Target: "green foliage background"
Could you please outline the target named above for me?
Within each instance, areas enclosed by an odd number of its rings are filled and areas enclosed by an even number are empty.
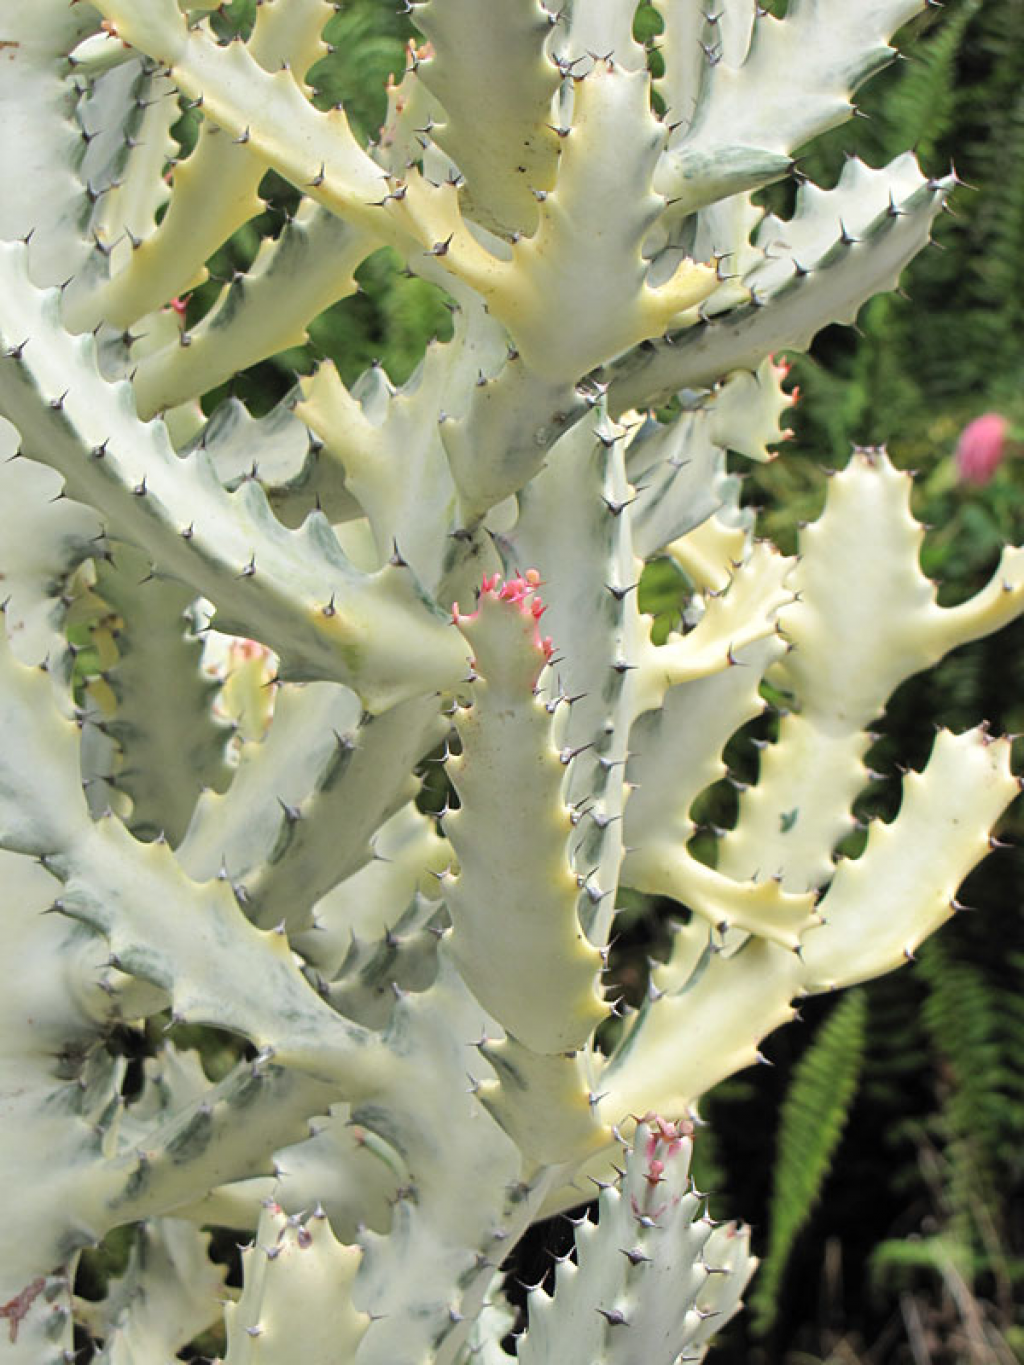
[[[765,1266],[752,1311],[736,1323],[713,1358],[725,1363],[981,1365],[1024,1358],[1024,922],[1021,910],[1024,860],[1016,845],[990,859],[972,878],[962,897],[979,912],[959,915],[912,969],[873,983],[839,1003],[812,1001],[803,1023],[768,1041],[768,1066],[729,1081],[704,1106],[709,1126],[698,1141],[698,1178],[712,1190],[712,1212],[752,1217]],[[815,144],[799,161],[800,173],[831,187],[848,153],[879,166],[912,145],[926,170],[939,175],[953,162],[965,183],[930,248],[905,272],[906,297],[886,295],[864,307],[857,330],[826,328],[808,357],[793,358],[801,394],[784,460],[747,472],[746,499],[761,508],[760,529],[790,552],[799,522],[818,515],[826,466],[843,465],[853,444],[887,446],[897,465],[918,469],[917,515],[938,528],[925,542],[924,568],[943,582],[941,601],[957,601],[985,582],[1005,541],[1024,542],[1024,466],[1011,457],[982,490],[957,485],[952,457],[957,435],[970,418],[997,409],[1024,435],[1024,0],[951,0],[910,24],[900,40],[905,56],[864,89],[860,117]],[[232,386],[255,411],[266,411],[322,356],[332,356],[349,384],[370,364],[381,362],[396,383],[409,376],[429,336],[449,334],[450,316],[440,291],[402,275],[388,253],[377,253],[358,272],[362,290],[318,318],[309,343],[239,377]],[[895,697],[868,762],[886,776],[858,813],[890,817],[898,802],[899,764],[923,764],[936,723],[962,729],[987,717],[997,730],[1024,731],[1024,625],[955,654],[928,680],[911,680]],[[380,0],[348,0],[326,31],[335,51],[313,72],[321,104],[344,101],[356,129],[369,139],[384,119],[386,78],[403,70],[411,19]],[[189,300],[190,324],[209,308],[226,279],[251,263],[262,235],[277,233],[296,200],[289,186],[269,175],[262,188],[268,209],[212,261],[213,279]],[[554,1225],[528,1240],[515,1269],[532,1283],[565,1241],[566,1226]],[[213,16],[225,34],[251,25],[256,0],[236,0]],[[752,731],[733,743],[728,757],[740,777],[756,765]],[[636,906],[637,940],[665,937],[656,906]],[[672,608],[672,584],[650,582],[645,606]],[[728,824],[730,795],[725,785],[708,799],[715,823]],[[795,188],[793,181],[764,194],[772,209],[788,212]],[[655,33],[656,13],[644,3],[638,11],[637,33]],[[1006,832],[1019,843],[1024,827],[1018,813]],[[195,134],[186,117],[177,130],[186,147]],[[621,960],[624,979],[633,971],[626,944]]]

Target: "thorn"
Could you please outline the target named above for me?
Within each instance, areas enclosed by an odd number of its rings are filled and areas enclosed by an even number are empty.
[[[624,587],[617,587],[610,584],[605,585],[608,592],[612,595],[615,600],[619,602],[623,601],[628,594],[637,588],[638,584],[634,583]]]
[[[610,1326],[629,1326],[630,1324],[621,1310],[616,1309],[608,1310],[598,1307],[595,1311],[601,1314],[606,1320]]]
[[[598,765],[603,773],[609,773],[615,766],[625,766],[627,759],[615,760],[611,760],[604,756],[598,757]]]
[[[637,495],[635,493],[634,496],[628,499],[620,501],[615,500],[602,495],[602,500],[610,513],[614,517],[620,516],[622,512],[636,500]]]

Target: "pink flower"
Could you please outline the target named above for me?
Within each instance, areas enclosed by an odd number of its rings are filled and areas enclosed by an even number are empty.
[[[536,591],[541,584],[541,574],[535,569],[527,569],[524,574],[515,576],[504,583],[500,574],[484,575],[479,597],[493,597],[496,601],[510,603],[517,607],[521,615],[533,617],[534,624],[534,643],[549,662],[555,651],[551,637],[540,635],[538,623],[546,608]],[[480,609],[472,613],[461,613],[458,602],[452,602],[452,621],[456,626],[477,619]]]
[[[988,484],[1004,456],[1008,421],[1003,415],[994,412],[985,414],[971,421],[962,432],[957,445],[955,460],[958,476],[961,481],[980,486]]]

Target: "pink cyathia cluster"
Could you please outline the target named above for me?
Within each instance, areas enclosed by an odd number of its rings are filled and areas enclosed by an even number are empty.
[[[646,1119],[651,1131],[646,1143],[645,1154],[649,1163],[645,1178],[652,1188],[661,1182],[665,1167],[664,1157],[671,1158],[680,1151],[684,1139],[693,1135],[693,1124],[687,1120],[669,1121],[657,1116],[651,1116]]]
[[[538,570],[529,569],[503,583],[501,574],[483,575],[480,597],[489,596],[498,601],[508,602],[517,605],[522,615],[532,617],[537,624],[546,608],[536,591],[541,581]],[[548,661],[555,650],[550,636],[541,637],[538,624],[535,630],[535,643]],[[456,625],[475,618],[480,610],[466,614],[460,613],[459,606],[455,601],[452,608],[452,622]]]
[[[665,1178],[666,1161],[676,1156],[683,1148],[684,1141],[693,1135],[694,1127],[691,1121],[683,1119],[674,1122],[652,1114],[647,1114],[640,1122],[647,1125],[649,1130],[644,1149],[647,1165],[643,1175],[647,1185],[642,1208],[635,1196],[631,1196],[631,1205],[634,1214],[638,1219],[659,1217],[667,1206],[663,1204],[655,1209],[651,1204],[655,1191]],[[678,1194],[673,1196],[673,1203],[678,1201]]]
[[[659,1116],[649,1115],[644,1120],[649,1126],[651,1131],[646,1144],[646,1157],[659,1167],[659,1172],[665,1168],[662,1161],[653,1161],[659,1148],[664,1146],[666,1150],[665,1154],[671,1157],[678,1152],[684,1139],[693,1136],[693,1124],[688,1120],[669,1121]]]
[[[1006,438],[1009,422],[1002,414],[991,412],[974,419],[964,429],[960,436],[955,453],[955,462],[959,480],[982,487],[990,481],[1005,454]]]

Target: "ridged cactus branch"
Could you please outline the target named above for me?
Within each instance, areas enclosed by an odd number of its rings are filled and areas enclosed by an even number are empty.
[[[18,459],[19,433],[5,421],[0,428],[0,572],[4,586],[6,621],[13,651],[23,663],[40,664],[48,660],[57,669],[68,648],[63,631],[71,601],[67,591],[72,574],[80,565],[100,552],[105,539],[102,522],[93,510],[60,497],[61,481],[52,471],[27,460]]]
[[[220,383],[263,358],[304,342],[308,323],[326,307],[355,292],[357,286],[352,273],[375,243],[321,208],[290,220],[277,240],[266,245],[248,273],[233,280],[214,309],[193,332],[181,333],[169,346],[142,358],[133,381],[140,413],[144,418],[200,395],[212,383]]]
[[[808,934],[804,946],[804,978],[812,990],[830,989],[868,979],[911,959],[922,941],[957,910],[955,894],[959,879],[990,851],[990,825],[1013,798],[1018,783],[1009,769],[1009,742],[972,729],[956,737],[946,730],[938,735],[930,758],[922,773],[909,772],[903,781],[903,799],[899,814],[891,824],[873,823],[862,858],[841,863],[822,904],[823,926]],[[954,771],[957,791],[949,787]]]
[[[638,1125],[619,1180],[601,1189],[597,1225],[582,1217],[576,1224],[576,1263],[567,1257],[558,1262],[553,1297],[536,1288],[528,1299],[529,1323],[519,1349],[519,1358],[530,1365],[557,1360],[568,1365],[583,1365],[598,1359],[617,1365],[642,1359],[656,1365],[674,1365],[678,1360],[699,1361],[709,1336],[740,1308],[740,1297],[757,1263],[748,1255],[749,1230],[714,1224],[702,1208],[702,1197],[688,1181],[692,1126],[652,1118]]]
[[[358,1250],[337,1243],[323,1209],[316,1209],[307,1218],[289,1217],[271,1201],[262,1213],[254,1244],[244,1255],[245,1288],[239,1301],[226,1310],[228,1347],[222,1365],[256,1365],[296,1351],[309,1360],[323,1359],[328,1352],[339,1361],[353,1360],[371,1319],[354,1308],[348,1298],[360,1261]],[[320,1311],[323,1300],[329,1298],[338,1306],[329,1317]]]
[[[106,384],[95,369],[92,340],[76,341],[59,330],[56,295],[35,293],[23,273],[25,248],[7,245],[1,250],[7,295],[0,374],[0,390],[8,413],[22,434],[21,453],[59,469],[69,496],[97,507],[114,533],[147,549],[158,571],[179,577],[220,605],[220,627],[246,633],[250,624],[282,658],[282,675],[354,680],[368,703],[380,708],[431,686],[400,679],[400,658],[380,659],[385,671],[375,683],[371,623],[378,627],[391,616],[398,656],[415,647],[415,633],[439,667],[432,685],[452,684],[462,673],[463,655],[456,639],[405,568],[388,566],[375,575],[361,575],[347,562],[324,519],[312,516],[298,533],[286,533],[271,515],[261,488],[252,480],[231,497],[225,493],[200,451],[183,463],[160,428],[140,425],[130,409],[130,388]],[[276,614],[283,634],[267,627]]]
[[[922,0],[869,0],[854,11],[817,0],[805,0],[789,6],[784,21],[758,9],[749,32],[749,47],[743,50],[741,36],[750,22],[750,7],[738,31],[712,36],[707,48],[709,69],[700,89],[692,119],[665,153],[657,188],[675,202],[675,213],[691,212],[714,199],[753,188],[787,174],[791,151],[850,116],[852,91],[893,56],[887,39],[922,7]],[[725,5],[726,15],[741,5]],[[689,120],[690,111],[684,108],[678,113]]]
[[[623,358],[608,370],[610,406],[614,412],[661,403],[678,389],[707,387],[736,369],[753,369],[768,351],[806,349],[821,327],[832,321],[853,323],[861,306],[877,292],[894,289],[905,266],[929,240],[931,225],[953,187],[951,178],[931,182],[920,177],[914,191],[878,209],[858,235],[852,236],[838,215],[830,220],[832,233],[827,248],[812,235],[808,244],[814,255],[805,262],[786,243],[784,265],[750,270],[743,280],[752,302],[719,318],[695,319],[690,330]],[[782,243],[768,238],[768,245],[781,255]]]
[[[418,79],[439,101],[444,113],[433,140],[450,156],[467,182],[467,212],[484,226],[499,233],[535,231],[539,219],[536,195],[554,184],[559,147],[557,131],[550,124],[550,105],[558,85],[558,72],[544,50],[554,19],[537,0],[503,7],[493,13],[489,24],[476,23],[472,3],[447,3],[431,0],[416,7],[416,25],[430,42],[430,51],[417,67]]]
[[[779,628],[779,613],[793,595],[787,584],[791,563],[772,548],[763,544],[754,546],[745,562],[735,567],[727,587],[709,598],[704,613],[696,626],[686,635],[671,637],[661,649],[649,648],[645,655],[642,679],[644,690],[642,711],[661,705],[667,688],[686,684],[735,666],[733,660],[736,651],[775,634]]]
[[[604,1097],[600,1113],[610,1115],[635,1113],[649,1097],[664,1112],[687,1114],[697,1098],[726,1076],[758,1061],[758,1044],[767,1034],[793,1017],[791,1001],[800,989],[798,956],[762,938],[750,937],[739,951],[729,957],[716,950],[709,937],[686,982],[671,994],[659,995],[644,1006],[598,1079]]]
[[[180,1017],[232,1028],[310,1070],[341,1079],[353,1064],[352,1079],[372,1065],[373,1039],[323,1008],[295,968],[284,933],[257,930],[245,920],[226,883],[199,885],[188,882],[164,844],[139,845],[113,816],[91,823],[78,781],[76,727],[55,714],[45,674],[26,669],[11,658],[6,640],[0,640],[0,665],[8,706],[4,712],[4,751],[11,784],[3,787],[1,846],[39,858],[65,885],[53,908],[91,926],[109,939],[115,965],[170,993],[173,1011]],[[226,959],[249,965],[234,991],[227,990],[220,969]],[[262,974],[266,993],[278,1002],[272,1016],[250,992]],[[341,1054],[329,1060],[333,1048],[341,1046]]]
[[[310,684],[296,695],[290,692],[279,698],[280,711],[264,744],[245,747],[236,781],[223,797],[211,793],[203,801],[180,853],[184,866],[199,878],[226,874],[249,918],[266,929],[284,922],[292,933],[309,927],[314,906],[337,885],[372,858],[371,839],[385,821],[419,791],[409,770],[445,737],[434,699],[416,700],[396,706],[380,717],[364,716],[354,695],[328,685]]]
[[[5,183],[18,183],[20,193],[4,196],[0,209],[0,235],[6,241],[33,236],[33,281],[42,288],[59,285],[84,266],[93,246],[80,230],[80,201],[84,189],[72,168],[81,146],[80,130],[74,119],[76,95],[66,78],[66,57],[96,26],[95,13],[66,5],[62,0],[44,0],[39,4],[10,5],[4,12],[5,78],[0,85],[0,108],[9,135],[3,139],[0,154]]]
[[[922,573],[917,562],[924,531],[909,513],[910,477],[895,470],[881,451],[864,451],[830,481],[825,512],[800,533],[800,557],[790,580],[796,600],[781,610],[780,628],[795,648],[776,664],[771,676],[794,694],[800,706],[781,720],[778,742],[763,751],[759,783],[741,798],[742,820],[723,842],[721,865],[733,875],[749,876],[756,870],[781,877],[785,885],[800,892],[826,883],[833,874],[831,851],[853,827],[852,804],[870,778],[862,761],[871,741],[867,729],[883,710],[888,697],[907,677],[937,662],[944,653],[1021,610],[1020,551],[1009,550],[987,590],[953,610],[938,607],[935,587]]]
[[[565,127],[555,187],[542,191],[537,232],[515,244],[507,262],[476,249],[455,272],[481,292],[492,314],[507,326],[527,365],[558,379],[577,380],[606,357],[664,330],[672,316],[697,303],[714,288],[715,273],[683,261],[670,280],[656,290],[647,286],[641,251],[642,240],[664,206],[650,186],[664,131],[647,108],[647,81],[643,74],[623,72],[609,62],[595,65],[590,75],[575,82],[571,123]],[[601,214],[604,228],[596,241],[599,256],[581,273],[570,224]],[[605,278],[605,291],[595,296],[588,290],[590,269]],[[612,177],[618,188],[614,207],[608,202]]]
[[[603,948],[609,938],[615,902],[609,889],[618,883],[622,852],[622,819],[627,793],[623,780],[632,719],[636,715],[638,666],[648,642],[636,601],[640,567],[632,543],[634,491],[626,477],[626,430],[610,423],[600,411],[580,423],[559,445],[559,455],[521,496],[517,526],[501,547],[506,563],[536,563],[542,578],[546,604],[545,629],[552,633],[555,653],[542,695],[559,722],[559,747],[568,759],[565,794],[574,824],[571,859],[578,884],[578,917],[591,941]]]
[[[311,511],[321,510],[333,525],[357,519],[361,514],[359,505],[345,487],[344,471],[326,452],[322,441],[296,416],[294,397],[288,396],[263,417],[254,418],[237,398],[224,401],[184,447],[185,452],[199,447],[207,452],[222,483],[232,489],[253,476],[254,467],[265,486],[270,504],[278,518],[289,527],[299,526]]]
[[[63,316],[71,331],[88,330],[103,320],[123,329],[206,279],[206,261],[231,233],[263,209],[257,190],[267,168],[246,140],[231,137],[215,125],[204,122],[194,154],[173,169],[174,189],[164,218],[155,226],[140,217],[127,224],[137,241],[119,270],[85,295],[72,287]],[[277,1],[260,6],[248,48],[255,60],[269,73],[286,66],[299,80],[326,50],[320,35],[331,11],[322,0],[300,0],[299,4]],[[110,232],[97,240],[97,249],[108,252],[117,244]],[[176,102],[164,93],[164,105],[176,111]]]
[[[97,568],[96,592],[115,617],[98,623],[93,636],[106,632],[117,655],[117,663],[106,667],[95,681],[99,713],[95,721],[118,746],[120,763],[112,780],[133,802],[129,826],[139,839],[165,838],[177,847],[188,828],[200,793],[207,788],[225,789],[233,775],[225,754],[231,731],[227,721],[212,714],[212,701],[219,684],[202,673],[202,643],[189,629],[187,616],[194,594],[180,583],[151,578],[148,558],[132,547],[116,542]]]
[[[192,28],[174,0],[147,0],[129,5],[117,0],[102,0],[98,7],[119,38],[167,69],[178,88],[192,100],[200,100],[206,117],[232,136],[240,138],[265,168],[272,166],[294,182],[316,191],[312,197],[357,222],[377,221],[371,206],[387,190],[382,172],[356,141],[341,110],[319,115],[291,71],[278,67],[267,71],[257,53],[244,44],[217,45],[200,27]],[[321,5],[318,10],[326,23],[327,9]],[[282,23],[291,15],[282,13]]]
[[[476,612],[456,619],[472,648],[474,679],[468,691],[469,706],[455,718],[463,752],[447,768],[462,807],[446,816],[443,827],[459,862],[459,873],[443,889],[453,920],[453,952],[462,975],[489,1013],[534,1051],[554,1054],[582,1045],[604,1014],[594,983],[602,965],[597,950],[586,941],[576,911],[578,888],[567,849],[573,830],[570,808],[562,797],[563,776],[573,754],[556,748],[551,736],[554,710],[569,703],[560,698],[546,704],[538,694],[537,682],[554,646],[538,633],[543,604],[535,589],[537,571],[528,570],[526,578],[485,582]],[[496,867],[494,849],[480,858],[486,845],[478,822],[492,820],[498,791],[507,804],[501,866]],[[525,913],[534,925],[527,937],[520,929]],[[508,888],[512,900],[494,894],[500,885]],[[518,956],[529,945],[529,959]],[[528,973],[533,989],[524,989]]]
[[[201,1332],[212,1326],[219,1316],[219,1300],[224,1294],[225,1267],[212,1264],[208,1256],[209,1237],[183,1221],[167,1218],[138,1226],[125,1274],[111,1282],[106,1299],[88,1308],[90,1334],[106,1342],[99,1358],[103,1365],[130,1365],[131,1361],[160,1353],[176,1354]],[[78,1307],[85,1317],[83,1300]]]

